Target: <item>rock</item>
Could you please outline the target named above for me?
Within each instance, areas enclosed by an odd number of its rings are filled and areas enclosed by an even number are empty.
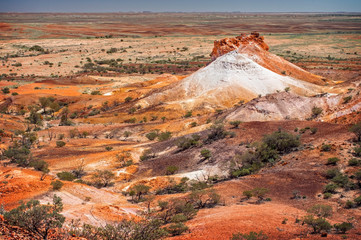
[[[223,55],[227,53],[238,49],[239,47],[249,45],[254,45],[258,46],[264,50],[268,51],[269,50],[269,46],[264,42],[264,40],[263,36],[260,36],[258,32],[253,32],[249,35],[243,34],[234,38],[225,38],[214,42],[214,47],[211,54],[212,61]]]

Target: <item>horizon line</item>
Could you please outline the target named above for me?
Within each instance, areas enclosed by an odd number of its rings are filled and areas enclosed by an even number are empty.
[[[11,11],[7,12],[0,12],[0,14],[45,14],[50,13],[71,14],[97,14],[118,13],[240,13],[244,14],[251,13],[299,13],[320,14],[342,14],[346,13],[351,14],[361,14],[361,11],[330,11],[332,12],[324,11],[291,11],[259,11],[261,12],[255,11],[249,11],[245,12],[239,11],[119,11],[113,12],[115,11],[89,12],[68,12],[46,11],[40,12],[24,12]]]

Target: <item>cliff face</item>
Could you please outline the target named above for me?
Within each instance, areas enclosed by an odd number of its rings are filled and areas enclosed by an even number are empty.
[[[236,50],[242,46],[244,46],[251,45],[256,46],[266,51],[270,50],[269,49],[269,47],[264,41],[264,37],[259,35],[260,34],[256,32],[252,32],[250,35],[242,34],[241,35],[234,38],[225,38],[220,40],[216,40],[214,43],[214,47],[211,54],[212,61],[221,56],[229,52]]]

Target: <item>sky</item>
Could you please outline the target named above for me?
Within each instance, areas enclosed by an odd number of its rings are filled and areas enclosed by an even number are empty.
[[[231,12],[235,11],[246,12],[361,12],[361,0],[269,0],[227,0],[225,1],[217,0],[129,0],[0,0],[0,12],[128,12],[132,11],[139,12],[143,11],[164,12]]]

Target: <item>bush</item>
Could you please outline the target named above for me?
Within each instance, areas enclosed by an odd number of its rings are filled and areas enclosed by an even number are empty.
[[[57,173],[58,178],[61,180],[70,181],[72,181],[77,178],[75,176],[73,173],[64,171],[62,172]]]
[[[110,151],[114,148],[110,146],[106,146],[105,149],[108,151]]]
[[[234,121],[231,121],[230,123],[233,127],[234,128],[238,128],[240,123],[242,122],[238,120]]]
[[[112,180],[114,179],[115,175],[111,171],[107,170],[96,170],[96,172],[92,174],[93,185],[98,188],[106,187],[112,184]]]
[[[347,96],[343,98],[343,104],[346,104],[351,101],[352,97],[352,95],[348,96]]]
[[[178,140],[177,147],[182,151],[183,151],[190,148],[195,147],[200,145],[200,136],[195,134],[190,138],[183,137]]]
[[[349,160],[348,163],[349,166],[355,166],[360,165],[361,161],[355,158],[353,158]]]
[[[204,142],[209,143],[213,143],[211,142],[216,141],[225,138],[228,134],[225,130],[223,124],[215,124],[210,127],[210,132],[206,141]]]
[[[29,51],[32,51],[45,52],[45,51],[41,46],[37,45],[33,45],[33,46],[29,48]]]
[[[158,134],[158,141],[165,141],[171,138],[172,133],[168,131],[164,132],[162,132]]]
[[[53,191],[54,190],[60,190],[64,184],[64,183],[58,180],[53,181],[51,183]]]
[[[314,118],[318,117],[323,111],[323,109],[315,106],[312,108],[312,113],[311,117]]]
[[[102,95],[100,91],[93,91],[92,90],[91,95]]]
[[[188,111],[184,116],[186,118],[188,118],[192,117],[192,111]]]
[[[133,196],[137,196],[136,197],[135,201],[138,202],[142,200],[142,196],[148,194],[149,191],[151,187],[143,184],[138,184],[134,186],[130,189],[130,192],[129,192],[133,199]]]
[[[133,100],[133,98],[129,96],[127,97],[126,97],[124,101],[126,102],[124,103],[128,103]]]
[[[166,175],[172,175],[176,173],[179,169],[177,166],[168,166],[166,169]]]
[[[335,177],[340,174],[341,174],[339,170],[336,168],[331,169],[327,170],[325,174],[326,176],[326,178],[331,179]]]
[[[334,158],[328,158],[326,165],[336,165],[337,163],[338,161],[339,163],[340,159],[336,157],[332,157]]]
[[[177,223],[174,223],[168,226],[166,229],[169,234],[171,234],[171,236],[175,236],[180,235],[185,232],[188,231],[189,228],[183,223],[181,222]]]
[[[276,150],[281,153],[286,153],[290,152],[293,148],[298,147],[300,144],[299,137],[286,132],[280,130],[273,133],[269,135],[266,135],[263,139],[263,143],[264,143],[270,148]]]
[[[146,136],[149,140],[153,141],[154,140],[158,137],[158,133],[154,131],[153,132],[147,133]]]
[[[334,224],[334,227],[337,233],[345,234],[345,233],[353,228],[353,227],[352,223],[347,222],[343,222],[339,224]]]
[[[324,199],[328,199],[332,197],[332,193],[326,192],[328,193],[324,193],[323,197]]]
[[[358,157],[361,157],[361,147],[358,147],[354,148],[354,155]]]
[[[326,152],[332,151],[330,150],[332,149],[331,145],[327,144],[322,144],[321,149],[321,151]]]
[[[250,190],[245,190],[247,191],[243,191],[243,195],[248,199],[249,199],[253,196],[253,192]]]
[[[65,220],[64,216],[59,213],[63,210],[63,206],[61,198],[54,195],[52,205],[40,205],[40,202],[36,200],[31,200],[25,204],[23,203],[18,207],[8,212],[5,212],[4,217],[9,224],[13,225],[18,226],[26,230],[43,239],[47,239],[50,229],[61,228]]]
[[[10,89],[8,87],[4,87],[3,89],[2,87],[2,91],[5,95],[6,94],[10,93]]]
[[[37,160],[39,161],[35,161],[31,162],[31,165],[35,170],[40,171],[46,171],[48,168],[48,163],[43,160]]]
[[[251,232],[247,234],[243,234],[238,232],[239,233],[233,233],[231,238],[229,239],[232,240],[267,240],[268,238],[268,236],[261,231],[259,233],[255,232]]]
[[[354,201],[357,206],[361,206],[361,194],[360,196],[355,198]]]
[[[65,146],[67,144],[63,141],[56,141],[56,146],[60,148]]]
[[[313,233],[319,233],[322,231],[326,231],[326,232],[330,231],[332,227],[331,225],[326,219],[322,218],[316,218],[312,215],[306,215],[308,216],[304,217],[303,222],[313,228]]]
[[[202,149],[200,153],[202,154],[200,155],[204,158],[202,159],[209,159],[212,155],[210,150],[206,149]]]
[[[143,151],[143,153],[140,157],[140,161],[145,161],[150,159],[155,158],[156,155],[152,151],[148,149],[148,150]]]
[[[311,128],[310,131],[312,135],[317,133],[318,129],[316,128]]]
[[[331,216],[332,214],[332,207],[328,205],[318,204],[317,204],[306,210],[310,213],[315,215],[319,217],[325,218]]]
[[[324,187],[323,192],[326,193],[335,193],[335,192],[338,187],[336,184],[331,183],[329,184],[328,184]]]
[[[354,133],[357,138],[357,141],[360,142],[361,142],[361,122],[358,123],[352,126],[349,130],[350,132]]]

